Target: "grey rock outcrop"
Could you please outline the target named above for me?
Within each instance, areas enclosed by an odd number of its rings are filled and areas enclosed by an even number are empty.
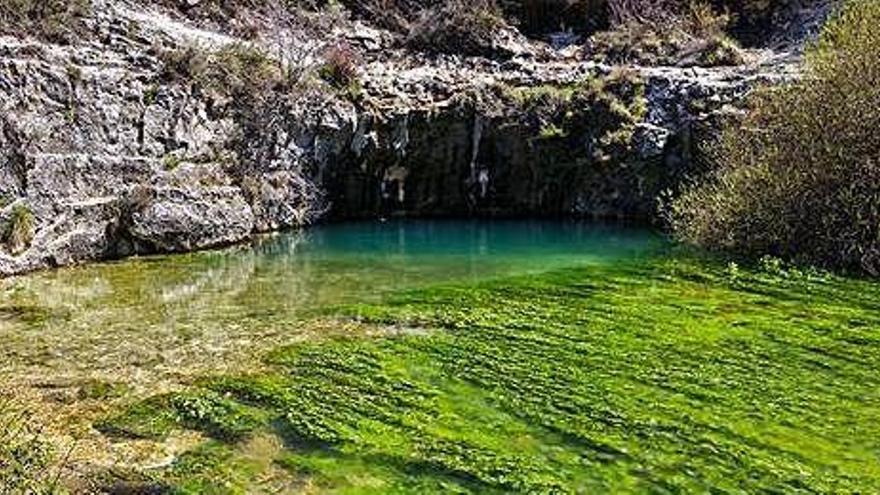
[[[149,188],[142,192],[136,193],[141,201],[127,219],[125,230],[126,238],[132,242],[132,252],[183,252],[237,243],[249,238],[254,229],[254,216],[238,187],[214,187],[210,188]]]
[[[757,84],[797,78],[796,59],[762,51],[746,66],[714,69],[632,68],[643,86],[644,114],[631,130],[632,154],[617,153],[610,162],[595,149],[613,114],[572,101],[559,115],[570,115],[564,126],[518,110],[504,94],[504,88],[566,88],[611,75],[613,68],[581,60],[575,50],[556,51],[514,36],[504,40],[510,57],[505,62],[448,55],[430,56],[395,47],[388,33],[356,23],[340,27],[342,37],[365,54],[359,73],[363,92],[357,103],[341,97],[306,98],[260,129],[262,153],[245,163],[229,155],[229,143],[241,133],[240,122],[218,109],[219,102],[195,85],[162,79],[161,50],[191,46],[210,51],[238,41],[230,36],[203,30],[173,17],[116,0],[101,0],[91,25],[97,36],[76,45],[60,46],[9,37],[0,37],[0,227],[10,224],[14,208],[25,208],[33,215],[34,235],[26,251],[14,254],[0,246],[0,275],[127,255],[211,248],[246,241],[253,233],[299,227],[321,217],[344,218],[392,215],[568,215],[650,218],[657,193],[689,173],[689,155],[694,152],[693,137]]]
[[[157,177],[153,184],[139,186],[128,193],[122,201],[122,209],[113,237],[117,240],[114,249],[116,255],[157,252],[183,252],[232,244],[248,239],[254,230],[254,215],[240,188],[234,186],[219,166],[187,163],[168,173]]]

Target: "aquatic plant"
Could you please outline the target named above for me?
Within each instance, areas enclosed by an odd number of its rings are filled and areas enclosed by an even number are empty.
[[[423,331],[386,338],[339,338],[284,347],[268,355],[268,373],[210,378],[186,394],[169,397],[146,415],[142,404],[109,420],[123,436],[161,417],[170,418],[167,428],[193,427],[215,438],[193,453],[202,460],[194,464],[188,454],[156,479],[160,484],[245,491],[262,478],[237,445],[254,435],[274,435],[287,447],[271,455],[294,481],[313,490],[363,493],[646,492],[770,491],[871,492],[880,488],[880,471],[868,468],[880,436],[880,402],[874,365],[880,356],[878,290],[875,285],[831,276],[816,278],[737,266],[732,280],[731,268],[684,258],[625,264],[610,268],[578,268],[535,276],[500,279],[474,285],[454,285],[400,294],[384,304],[348,306],[332,313],[382,327],[419,328]]]
[[[49,494],[58,492],[58,475],[50,468],[55,455],[49,443],[43,440],[39,428],[31,422],[28,412],[5,398],[0,398],[0,493],[9,494]]]

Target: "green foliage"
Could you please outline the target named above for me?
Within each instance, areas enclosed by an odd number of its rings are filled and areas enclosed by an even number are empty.
[[[188,427],[202,430],[215,438],[228,441],[238,440],[265,423],[265,417],[259,412],[213,393],[200,393],[198,394],[173,394],[155,397],[130,407],[126,410],[99,423],[97,428],[106,434],[126,438],[161,439],[167,437],[175,428]]]
[[[18,254],[22,252],[28,248],[33,240],[35,227],[35,218],[30,208],[24,205],[16,205],[13,209],[9,218],[4,228],[2,239],[11,253]]]
[[[123,383],[115,383],[99,380],[88,380],[80,385],[77,397],[81,400],[100,400],[121,397],[129,392],[129,387]]]
[[[154,84],[144,89],[142,100],[145,106],[149,106],[155,104],[159,95],[160,89],[158,85]]]
[[[169,153],[163,157],[162,162],[163,168],[167,171],[173,171],[178,168],[182,161],[182,159],[178,154]]]
[[[156,486],[170,486],[168,492],[178,495],[229,494],[239,494],[254,493],[247,490],[249,480],[259,474],[260,464],[241,456],[226,444],[215,441],[210,441],[193,450],[185,453],[177,459],[162,483],[157,483]]]
[[[124,438],[143,439],[161,439],[170,434],[179,423],[179,418],[171,406],[169,396],[157,396],[129,407],[121,413],[102,420],[95,425],[97,430],[107,435]]]
[[[546,124],[540,129],[538,137],[541,139],[550,139],[563,138],[567,136],[566,131],[554,124],[555,123]]]
[[[264,51],[247,44],[231,44],[215,52],[207,51],[191,46],[182,49],[166,51],[159,54],[163,61],[162,77],[166,80],[194,84],[204,89],[224,96],[238,98],[258,98],[267,91],[272,91],[286,83],[280,64],[268,57]]]
[[[717,36],[709,39],[698,48],[695,65],[703,67],[732,66],[743,64],[746,61],[742,51],[735,41],[725,36]]]
[[[424,334],[381,339],[351,338],[295,345],[275,351],[268,359],[271,368],[262,374],[208,380],[189,396],[206,398],[208,413],[196,415],[188,425],[211,435],[216,423],[237,423],[254,433],[270,429],[285,440],[286,449],[271,458],[316,492],[397,493],[500,493],[791,492],[875,492],[880,486],[880,471],[869,467],[880,438],[880,404],[874,364],[880,357],[878,286],[829,276],[798,276],[783,264],[767,260],[764,268],[732,267],[681,258],[599,268],[584,268],[486,282],[479,285],[441,287],[402,294],[383,305],[360,305],[342,309],[345,315],[378,325],[435,329]],[[236,452],[240,444],[220,445],[210,441],[159,477],[172,486],[247,486],[263,477]],[[239,423],[234,405],[265,414],[266,422]]]
[[[170,403],[177,416],[177,421],[194,429],[201,429],[211,436],[220,440],[233,441],[240,439],[260,426],[265,425],[265,419],[260,412],[214,393],[194,394],[196,395],[180,394],[171,397]]]
[[[857,270],[880,276],[880,162],[880,135],[876,131],[880,125],[880,51],[880,4],[869,0],[851,1],[827,26],[818,44],[808,53],[803,81],[783,88],[762,90],[753,96],[747,118],[726,127],[713,153],[719,169],[686,190],[668,211],[672,227],[678,239],[714,250],[728,251],[757,257],[766,254],[830,268]]]
[[[157,55],[162,64],[160,75],[161,79],[166,82],[184,82],[184,83],[196,81],[198,76],[204,71],[208,56],[206,52],[193,46],[187,46],[180,49],[161,50]]]
[[[65,68],[65,71],[72,86],[77,86],[82,82],[83,76],[83,72],[81,67],[73,64],[72,63],[68,63]]]
[[[30,35],[55,43],[70,43],[85,33],[87,29],[83,19],[91,13],[91,0],[0,0],[0,34],[13,35]]]
[[[643,120],[646,110],[644,84],[634,72],[618,68],[609,74],[588,79],[576,84],[559,86],[546,85],[531,87],[500,87],[501,96],[517,106],[518,117],[527,125],[533,128],[537,139],[569,138],[586,140],[592,152],[588,159],[608,162],[612,157],[621,156],[630,150],[631,140],[637,124]]]

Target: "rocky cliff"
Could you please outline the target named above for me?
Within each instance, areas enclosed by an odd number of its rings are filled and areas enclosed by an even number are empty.
[[[797,54],[756,48],[739,65],[730,67],[614,67],[586,59],[575,46],[556,49],[512,31],[492,42],[506,55],[501,59],[418,53],[394,43],[393,34],[351,19],[333,27],[333,39],[358,52],[357,87],[321,91],[305,90],[282,105],[209,90],[205,85],[169,75],[168,53],[193,48],[212,54],[231,46],[257,45],[200,25],[161,8],[114,0],[99,0],[85,23],[91,36],[60,46],[24,36],[0,37],[0,218],[4,243],[0,251],[0,275],[134,254],[196,250],[242,242],[256,233],[298,227],[318,220],[395,215],[553,215],[651,219],[659,195],[699,169],[697,145],[754,85],[797,77]],[[255,106],[274,109],[253,120]]]

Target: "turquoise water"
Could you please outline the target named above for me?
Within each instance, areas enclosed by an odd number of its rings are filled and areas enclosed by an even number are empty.
[[[662,237],[646,229],[556,221],[400,221],[326,225],[303,232],[266,237],[250,245],[221,251],[141,258],[41,273],[0,282],[0,336],[6,344],[0,350],[0,372],[11,378],[78,376],[82,374],[135,374],[147,381],[153,374],[172,374],[190,366],[197,370],[226,366],[229,356],[316,331],[304,325],[302,317],[326,305],[376,300],[389,292],[439,283],[545,271],[567,266],[608,263],[650,254],[663,246]]]

